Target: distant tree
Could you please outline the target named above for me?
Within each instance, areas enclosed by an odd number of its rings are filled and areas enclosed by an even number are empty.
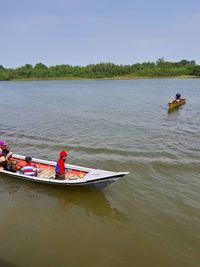
[[[92,64],[85,66],[73,66],[65,64],[52,66],[48,67],[42,63],[38,63],[34,66],[27,64],[23,66],[14,69],[8,68],[10,69],[5,68],[0,64],[0,80],[7,80],[29,78],[38,78],[42,79],[51,78],[70,77],[93,78],[110,78],[119,76],[138,77],[172,77],[186,75],[191,75],[200,76],[200,66],[196,64],[195,60],[189,61],[184,59],[178,62],[173,62],[167,61],[163,58],[161,58],[156,61],[156,63],[152,62],[137,63],[132,65],[118,65],[108,62],[104,62],[96,64]]]
[[[200,66],[198,65],[199,66],[195,66],[191,74],[195,76],[200,76]]]
[[[16,69],[15,69],[13,73],[15,78],[18,79],[23,78],[27,78],[31,77],[31,76],[33,69],[32,65],[28,64],[27,64],[23,66]]]
[[[48,67],[46,66],[42,63],[37,63],[33,69],[31,75],[31,77],[36,78],[47,78],[48,76]]]
[[[192,65],[196,65],[196,64],[195,60],[191,60],[193,61],[190,61],[191,66]]]
[[[160,58],[156,61],[157,66],[158,65],[164,63],[165,61],[164,57]]]

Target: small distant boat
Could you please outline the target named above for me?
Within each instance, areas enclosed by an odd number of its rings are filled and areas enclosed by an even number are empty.
[[[182,98],[178,100],[173,100],[168,103],[169,107],[170,111],[171,110],[180,106],[181,106],[186,103],[186,99],[182,99]]]
[[[130,172],[114,172],[96,169],[87,168],[68,164],[66,166],[65,180],[55,180],[55,170],[56,162],[44,160],[33,158],[32,161],[36,166],[38,170],[38,174],[37,177],[28,176],[20,173],[19,171],[15,172],[8,171],[4,170],[0,170],[0,174],[4,174],[20,179],[22,179],[34,182],[43,183],[54,185],[59,185],[71,187],[74,186],[84,186],[99,189],[103,189],[112,183],[118,180],[119,178],[124,176]],[[15,154],[12,158],[17,162],[17,165],[21,166],[25,165],[25,157],[20,155]]]

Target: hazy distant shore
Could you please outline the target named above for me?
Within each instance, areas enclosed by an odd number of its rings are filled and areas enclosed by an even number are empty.
[[[43,81],[54,80],[131,80],[148,79],[164,79],[181,78],[185,79],[190,78],[199,78],[198,76],[190,75],[184,75],[180,76],[171,76],[153,77],[148,77],[130,76],[121,76],[106,78],[91,78],[73,77],[54,77],[36,78],[26,78],[16,79],[12,79],[12,81],[40,81],[45,80]]]
[[[162,58],[154,62],[150,62],[138,63],[130,65],[118,65],[111,63],[104,63],[92,64],[85,66],[81,66],[61,65],[47,66],[42,63],[38,63],[35,65],[27,64],[23,66],[16,68],[6,68],[2,65],[0,65],[0,81],[17,80],[114,80],[137,79],[145,79],[168,78],[193,78],[200,77],[200,65],[196,64],[195,60],[190,61],[186,60],[182,60],[178,62],[172,62],[166,61]]]

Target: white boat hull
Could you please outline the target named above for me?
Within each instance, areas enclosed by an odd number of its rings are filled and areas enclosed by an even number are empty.
[[[33,161],[36,165],[39,170],[39,173],[37,177],[34,177],[21,174],[18,172],[12,172],[4,170],[0,170],[0,173],[14,177],[20,179],[27,180],[33,182],[48,184],[52,185],[69,186],[67,187],[81,186],[99,189],[103,189],[128,173],[129,172],[114,172],[88,168],[72,165],[66,165],[66,180],[59,180],[55,179],[55,170],[56,162],[43,160],[39,159],[33,158],[32,162]],[[25,156],[13,155],[13,158],[23,164]]]

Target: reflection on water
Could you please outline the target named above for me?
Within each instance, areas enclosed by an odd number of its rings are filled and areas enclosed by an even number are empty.
[[[169,116],[171,114],[178,114],[179,112],[183,107],[181,105],[180,107],[176,107],[172,109],[169,108],[168,111]]]
[[[57,186],[53,185],[40,184],[22,180],[1,175],[0,185],[1,189],[6,190],[7,193],[13,197],[18,193],[26,195],[26,197],[37,200],[41,197],[48,196],[50,200],[56,200],[58,207],[62,210],[67,212],[75,207],[78,207],[83,210],[89,216],[94,215],[102,217],[111,217],[121,222],[126,220],[124,215],[120,212],[110,203],[106,197],[105,193],[102,191],[79,187],[70,188]]]

